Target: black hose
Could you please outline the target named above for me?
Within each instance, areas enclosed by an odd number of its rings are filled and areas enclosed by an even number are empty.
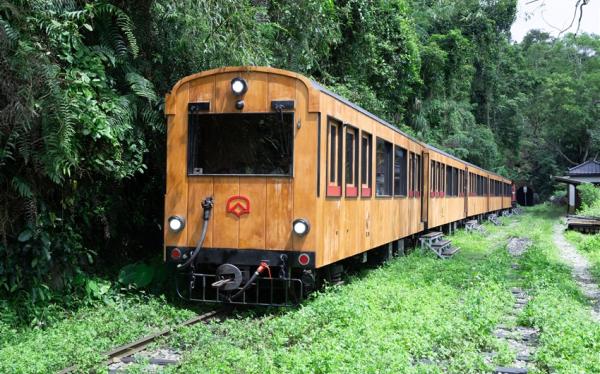
[[[229,300],[232,300],[236,298],[248,289],[251,285],[256,279],[259,275],[259,272],[257,271],[256,270],[252,276],[241,289],[229,298]]]
[[[203,226],[200,238],[195,249],[192,253],[189,259],[185,263],[177,265],[177,269],[180,270],[184,269],[190,266],[194,261],[199,253],[204,241],[206,237],[208,226],[208,222],[210,218],[210,213],[213,207],[213,197],[208,197],[202,201],[203,215]]]

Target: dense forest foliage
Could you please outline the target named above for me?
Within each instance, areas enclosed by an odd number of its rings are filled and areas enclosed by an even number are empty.
[[[534,30],[520,44],[510,42],[510,28],[516,13],[516,0],[293,0],[210,0],[192,1],[142,0],[134,2],[95,0],[15,0],[0,2],[0,232],[0,295],[35,303],[56,297],[56,290],[70,291],[86,285],[81,274],[160,253],[164,179],[165,131],[162,111],[164,95],[179,78],[209,68],[228,65],[270,65],[308,75],[417,137],[469,161],[533,186],[544,196],[554,190],[550,176],[561,173],[564,168],[597,156],[600,151],[600,37],[568,34],[557,39]]]

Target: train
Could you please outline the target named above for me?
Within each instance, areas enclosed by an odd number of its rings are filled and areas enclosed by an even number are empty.
[[[406,244],[427,231],[453,227],[466,220],[511,209],[514,198],[514,186],[511,180],[465,161],[402,132],[398,128],[301,74],[270,67],[243,66],[217,68],[185,77],[175,84],[165,101],[167,124],[166,192],[164,203],[164,260],[176,267],[176,288],[180,297],[191,301],[279,306],[296,304],[317,287],[320,280],[338,281],[347,264],[388,257],[404,250]]]

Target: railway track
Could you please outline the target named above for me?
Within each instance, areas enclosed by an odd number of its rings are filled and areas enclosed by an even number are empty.
[[[174,326],[166,328],[150,335],[141,338],[135,341],[112,349],[102,354],[106,357],[105,364],[108,365],[119,362],[128,363],[135,362],[133,355],[142,351],[159,338],[166,336],[178,329],[196,324],[202,322],[206,322],[210,320],[226,314],[230,310],[225,308],[221,308],[194,317]],[[176,364],[177,360],[159,359],[150,360],[150,364],[161,365]],[[58,374],[64,374],[76,372],[79,368],[76,364],[58,372]]]

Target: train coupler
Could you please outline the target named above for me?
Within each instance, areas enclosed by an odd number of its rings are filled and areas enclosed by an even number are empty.
[[[274,278],[267,276],[259,276],[254,279],[250,279],[242,286],[242,272],[237,273],[230,267],[224,267],[220,274],[211,274],[191,272],[178,274],[176,284],[177,294],[184,300],[197,302],[269,306],[295,306],[304,299],[305,289],[302,279],[294,278]],[[182,284],[183,277],[189,281]]]

